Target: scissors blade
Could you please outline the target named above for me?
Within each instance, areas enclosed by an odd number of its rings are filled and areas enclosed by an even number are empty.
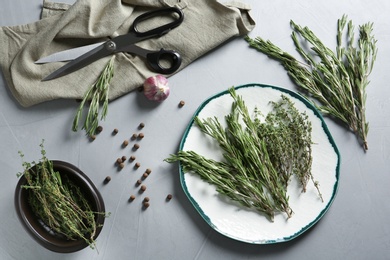
[[[40,64],[56,62],[73,60],[104,43],[101,42],[97,43],[79,47],[74,48],[66,50],[51,54],[36,61],[35,60],[35,64]]]
[[[104,44],[103,44],[90,51],[71,61],[57,70],[52,73],[43,79],[42,80],[42,81],[46,81],[60,77],[64,76],[80,69],[90,64],[99,59],[109,55],[113,53],[112,51],[107,49]]]

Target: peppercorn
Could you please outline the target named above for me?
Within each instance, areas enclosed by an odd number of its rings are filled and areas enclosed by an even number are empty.
[[[139,136],[135,133],[134,133],[131,138],[133,140],[134,140]]]
[[[168,194],[166,199],[167,201],[171,200],[173,196],[171,195],[173,194]]]
[[[143,182],[141,180],[137,180],[136,185],[137,186],[138,186]]]
[[[116,135],[119,131],[116,127],[113,131],[113,135]]]
[[[150,200],[150,198],[149,197],[145,197],[144,200],[144,202],[149,202]]]
[[[143,139],[144,137],[144,133],[140,133],[138,136],[139,139]]]
[[[134,143],[133,149],[137,150],[138,149],[140,148],[140,145],[136,143],[135,145]]]
[[[135,168],[139,168],[140,167],[140,163],[138,161],[135,165]]]
[[[91,141],[93,141],[97,138],[96,137],[95,135],[91,135],[90,137]]]
[[[124,140],[122,144],[123,147],[126,147],[129,143],[129,141],[128,140]]]
[[[149,174],[153,171],[149,168],[147,168],[145,171],[145,173]]]
[[[119,166],[122,170],[125,166],[125,165],[122,161],[119,165]]]
[[[99,126],[96,128],[96,132],[99,133],[103,131],[103,127],[101,126]]]
[[[141,188],[140,188],[142,192],[146,190],[146,186],[144,185],[142,185]]]
[[[125,162],[127,159],[127,157],[126,156],[122,156],[121,158],[121,162]]]
[[[145,173],[143,173],[142,178],[145,179],[149,176],[148,175],[145,171]]]
[[[129,161],[131,162],[135,160],[136,158],[136,157],[132,155],[131,157],[130,155]]]
[[[111,177],[109,176],[107,176],[104,181],[105,185],[106,184],[111,181]]]
[[[123,162],[122,159],[123,158],[117,158],[116,162],[118,165]]]
[[[129,199],[131,201],[135,200],[136,197],[133,195],[131,195]]]
[[[144,128],[145,126],[145,124],[141,122],[138,127],[140,129]]]
[[[185,101],[181,100],[179,103],[179,107],[183,107],[185,105]]]
[[[145,202],[144,201],[143,206],[145,209],[149,207],[150,205],[150,203],[149,202]]]

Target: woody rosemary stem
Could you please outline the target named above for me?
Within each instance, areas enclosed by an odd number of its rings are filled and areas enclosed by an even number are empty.
[[[274,59],[278,60],[284,67],[291,78],[306,94],[308,99],[325,115],[329,115],[342,121],[351,129],[362,143],[364,151],[368,150],[367,136],[369,127],[365,116],[366,102],[366,88],[369,83],[368,77],[372,71],[377,52],[376,41],[372,34],[373,24],[367,23],[359,27],[359,39],[355,42],[353,21],[347,21],[345,14],[337,23],[337,46],[335,52],[325,46],[317,36],[307,27],[302,27],[290,21],[293,31],[291,36],[297,51],[301,56],[305,63],[299,61],[291,55],[281,49],[270,41],[266,41],[259,37],[253,39],[245,37],[250,46]],[[301,43],[303,39],[310,44],[311,48],[304,48]],[[343,35],[347,24],[347,35]],[[345,45],[342,39],[346,40]]]

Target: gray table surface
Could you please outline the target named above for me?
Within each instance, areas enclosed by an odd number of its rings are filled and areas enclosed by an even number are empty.
[[[26,109],[18,105],[7,88],[4,79],[0,75],[0,159],[2,183],[0,191],[0,259],[390,259],[390,226],[388,220],[390,213],[390,174],[389,170],[390,150],[390,75],[389,71],[390,43],[390,2],[383,0],[345,0],[311,1],[307,0],[285,1],[280,0],[268,1],[243,0],[252,6],[252,15],[258,25],[250,35],[270,39],[287,51],[294,53],[289,24],[290,19],[302,25],[307,25],[330,47],[335,47],[336,20],[346,13],[356,25],[374,21],[374,32],[378,42],[379,53],[367,92],[367,117],[370,123],[369,150],[365,154],[352,133],[328,118],[325,119],[339,149],[342,158],[338,193],[333,204],[327,213],[312,229],[290,242],[268,245],[254,245],[235,241],[214,231],[195,210],[181,189],[177,167],[161,161],[170,154],[177,151],[179,142],[187,124],[200,103],[210,96],[233,86],[254,82],[279,86],[293,90],[297,90],[280,65],[248,47],[243,39],[234,39],[201,58],[179,73],[170,78],[171,96],[158,106],[148,102],[136,90],[110,103],[108,118],[102,123],[104,130],[93,143],[89,142],[82,132],[73,133],[70,128],[77,104],[74,100],[58,100],[34,106]],[[72,254],[58,254],[47,250],[36,243],[21,226],[15,212],[13,201],[14,191],[17,180],[16,173],[22,170],[18,151],[22,149],[28,160],[39,160],[39,142],[44,138],[46,149],[51,158],[67,161],[80,167],[96,183],[105,201],[106,209],[113,214],[108,218],[97,242],[99,253],[88,248]],[[142,171],[128,168],[119,174],[112,164],[123,152],[119,145],[134,132],[141,121],[145,123],[145,137],[136,156],[142,168],[150,167],[154,173],[147,179],[148,189],[144,195],[151,197],[151,206],[145,211],[141,210],[140,203],[128,204],[129,195],[135,192],[134,183]],[[33,22],[39,19],[41,4],[40,0],[3,1],[0,10],[0,26],[15,25]],[[102,182],[106,175],[112,175],[112,181],[104,186]],[[164,199],[170,192],[174,198],[168,203]],[[186,105],[179,110],[177,104],[183,99]],[[116,137],[110,135],[114,128],[120,129]]]

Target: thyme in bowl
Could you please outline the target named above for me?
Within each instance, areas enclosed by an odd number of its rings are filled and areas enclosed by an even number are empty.
[[[82,239],[92,248],[96,248],[94,239],[98,226],[95,219],[95,214],[106,214],[103,212],[94,212],[91,207],[89,202],[85,197],[80,188],[65,175],[61,176],[59,172],[53,169],[53,162],[46,157],[46,152],[43,145],[44,141],[40,144],[42,157],[40,161],[31,163],[23,161],[24,171],[18,174],[19,177],[23,175],[26,179],[26,184],[21,187],[29,190],[28,202],[32,210],[39,219],[52,230],[58,234],[62,235],[69,240],[75,240]],[[19,151],[20,156],[23,160],[24,154]]]
[[[315,98],[319,103],[313,102],[322,113],[330,115],[344,122],[355,134],[363,143],[364,151],[368,150],[368,144],[367,140],[368,130],[368,123],[365,116],[366,102],[366,88],[369,83],[368,78],[372,70],[377,53],[376,40],[372,34],[373,28],[373,23],[367,23],[359,27],[359,39],[355,43],[354,28],[352,21],[347,21],[347,16],[345,15],[338,21],[337,44],[336,51],[334,52],[323,44],[319,38],[307,27],[302,27],[291,21],[293,41],[298,52],[307,64],[303,64],[291,55],[285,52],[270,41],[266,41],[259,37],[252,39],[249,37],[244,37],[250,46],[279,61],[287,71],[292,80],[308,94],[309,98]],[[299,36],[308,42],[311,46],[311,50],[305,50],[300,41]],[[343,43],[344,33],[347,24],[347,29],[346,44]]]
[[[311,171],[312,158],[311,153],[311,124],[306,114],[299,112],[289,98],[283,94],[279,102],[271,102],[273,109],[265,118],[258,109],[255,110],[254,118],[252,118],[241,96],[237,95],[234,88],[230,88],[229,92],[233,99],[232,110],[225,118],[227,127],[223,126],[216,117],[203,119],[195,117],[194,121],[202,132],[212,137],[219,145],[222,150],[224,161],[218,161],[208,159],[193,151],[180,151],[164,160],[170,163],[179,161],[184,172],[193,172],[209,183],[215,185],[217,191],[244,206],[264,213],[272,222],[276,213],[284,212],[290,218],[293,212],[288,202],[287,187],[292,176],[296,176],[299,180],[304,193],[308,180],[312,180],[321,198],[318,182],[314,181]]]

